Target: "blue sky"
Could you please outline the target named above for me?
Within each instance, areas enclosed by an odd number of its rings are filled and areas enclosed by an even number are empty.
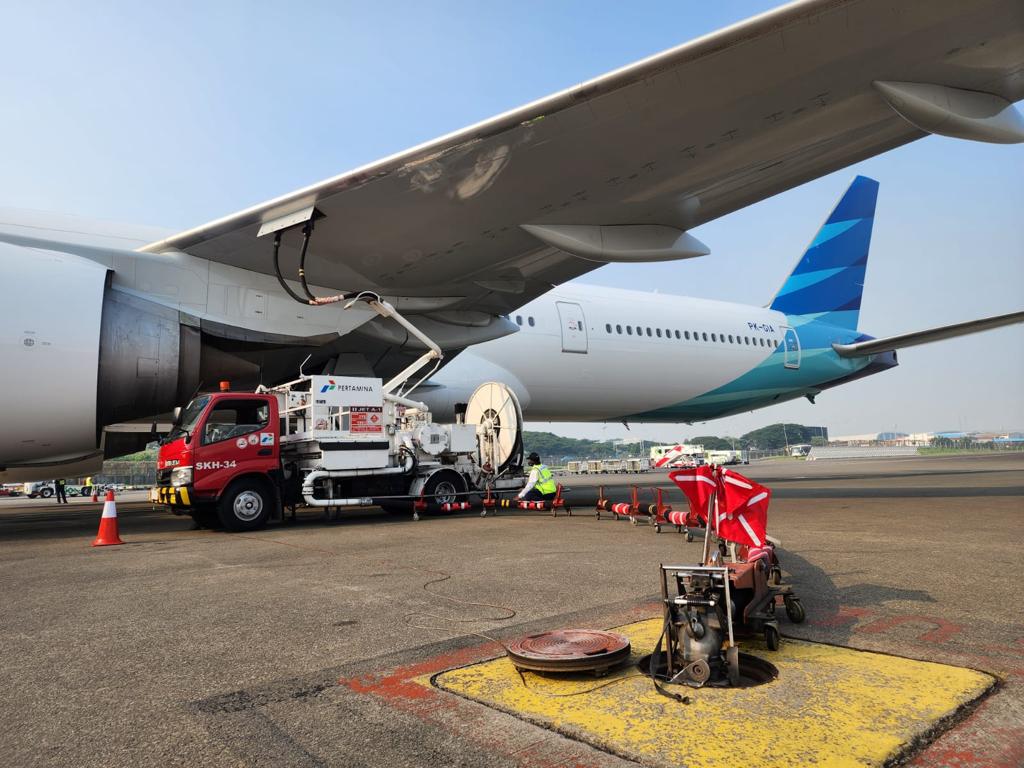
[[[344,3],[34,3],[7,6],[0,87],[6,118],[0,122],[0,205],[183,229],[313,182],[479,120],[772,7],[772,2]],[[607,266],[583,281],[762,304],[771,297],[852,175],[863,172],[882,182],[861,320],[862,330],[884,335],[1020,309],[1024,304],[1024,146],[998,146],[931,137],[787,192],[694,230],[713,255],[681,263]],[[736,434],[781,419],[829,426],[834,434],[883,430],[1024,428],[1024,329],[1018,327],[905,351],[899,369],[823,394],[815,407],[804,401],[694,427],[635,426],[632,435],[673,438],[708,432]],[[561,433],[609,437],[627,434],[621,425],[555,426]]]

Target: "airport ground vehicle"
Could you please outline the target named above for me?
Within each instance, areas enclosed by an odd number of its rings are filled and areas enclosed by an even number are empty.
[[[180,413],[173,428],[160,447],[157,466],[158,482],[150,498],[179,514],[190,514],[202,525],[219,524],[232,531],[253,530],[282,517],[284,508],[303,504],[331,508],[378,504],[389,510],[448,509],[476,493],[517,489],[522,486],[521,410],[512,390],[498,383],[483,384],[466,405],[464,418],[454,424],[436,424],[423,404],[384,392],[381,379],[319,375],[302,377],[281,386],[249,392],[220,391],[196,396]]]
[[[0,496],[14,497],[22,495],[23,487],[19,484],[7,484],[0,487]]]
[[[724,465],[749,464],[749,452],[742,450],[713,450],[706,453],[706,461],[711,464]]]
[[[650,450],[650,463],[652,468],[686,468],[698,465],[698,459],[703,462],[704,448],[703,444],[681,444],[652,446]]]
[[[49,498],[55,495],[55,490],[53,481],[41,481],[37,482],[24,483],[23,491],[26,496],[30,498]]]

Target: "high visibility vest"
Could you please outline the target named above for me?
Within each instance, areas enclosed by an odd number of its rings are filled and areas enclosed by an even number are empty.
[[[553,478],[552,473],[545,465],[541,464],[536,466],[538,473],[538,481],[533,488],[543,494],[550,494],[555,493],[557,489],[557,485]]]

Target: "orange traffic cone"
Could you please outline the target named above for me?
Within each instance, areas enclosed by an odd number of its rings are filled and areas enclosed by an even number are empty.
[[[92,543],[92,547],[124,544],[120,538],[118,532],[117,514],[113,491],[107,490],[98,532],[96,539]]]
[[[94,485],[92,488],[92,492],[91,501],[93,502],[97,502],[98,500],[98,491],[96,486]]]

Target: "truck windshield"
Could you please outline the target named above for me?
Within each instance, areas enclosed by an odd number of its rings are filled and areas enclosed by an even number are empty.
[[[178,420],[172,428],[166,439],[169,442],[179,438],[186,434],[191,434],[199,418],[210,400],[210,395],[205,395],[194,399],[190,402],[180,415]]]

